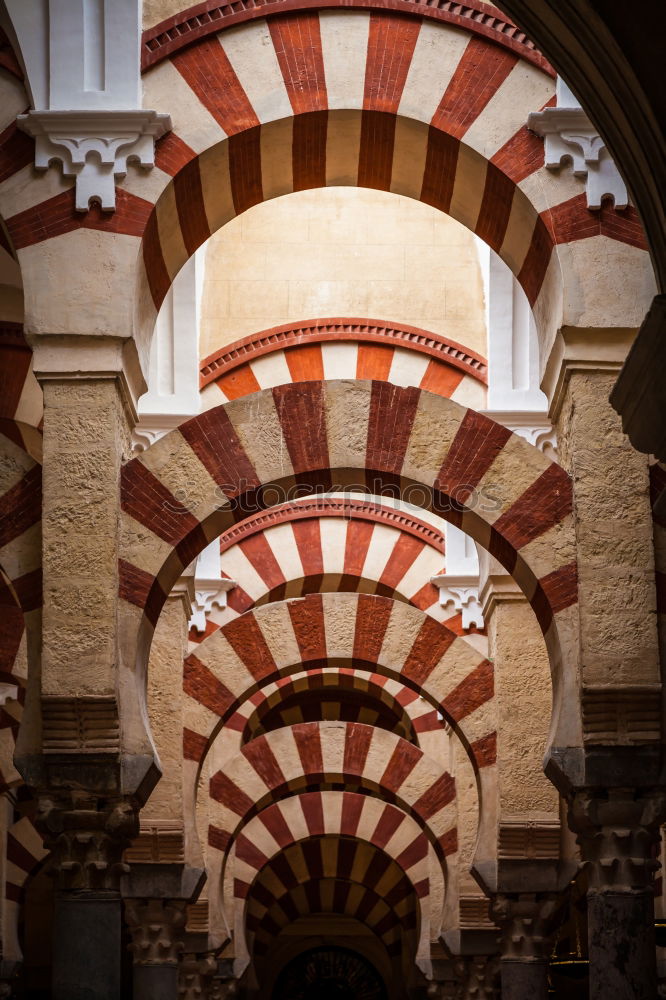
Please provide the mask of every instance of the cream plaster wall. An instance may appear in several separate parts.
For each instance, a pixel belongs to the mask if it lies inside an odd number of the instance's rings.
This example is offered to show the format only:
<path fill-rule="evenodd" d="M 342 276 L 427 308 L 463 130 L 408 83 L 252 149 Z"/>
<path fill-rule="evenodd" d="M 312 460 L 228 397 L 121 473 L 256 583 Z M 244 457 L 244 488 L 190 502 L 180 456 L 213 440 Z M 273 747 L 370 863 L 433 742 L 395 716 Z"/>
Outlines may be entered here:
<path fill-rule="evenodd" d="M 482 280 L 474 238 L 466 228 L 435 209 L 405 197 L 368 189 L 326 188 L 289 195 L 258 205 L 228 224 L 208 241 L 202 309 L 200 352 L 202 358 L 229 342 L 275 325 L 323 317 L 348 316 L 403 322 L 439 333 L 486 355 L 486 339 Z"/>

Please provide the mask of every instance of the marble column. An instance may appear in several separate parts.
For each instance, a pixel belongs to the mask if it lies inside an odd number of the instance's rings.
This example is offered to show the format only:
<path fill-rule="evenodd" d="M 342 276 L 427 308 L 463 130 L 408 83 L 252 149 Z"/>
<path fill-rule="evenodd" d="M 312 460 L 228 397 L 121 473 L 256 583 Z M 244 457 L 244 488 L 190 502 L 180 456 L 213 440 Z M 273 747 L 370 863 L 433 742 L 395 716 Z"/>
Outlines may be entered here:
<path fill-rule="evenodd" d="M 656 858 L 660 822 L 666 805 L 664 792 L 644 792 L 630 788 L 588 788 L 574 792 L 570 798 L 569 823 L 577 838 L 588 883 L 588 944 L 590 968 L 589 1000 L 652 1000 L 657 994 L 653 878 L 658 865 Z"/>
<path fill-rule="evenodd" d="M 119 884 L 123 870 L 122 853 L 138 829 L 136 814 L 131 803 L 121 799 L 106 804 L 105 809 L 99 809 L 97 797 L 78 794 L 60 797 L 43 795 L 39 798 L 36 825 L 41 829 L 46 847 L 52 851 L 51 866 L 56 879 L 54 929 L 52 1000 L 119 1000 L 121 985 L 121 899 Z"/>
<path fill-rule="evenodd" d="M 179 956 L 183 949 L 183 939 L 187 916 L 187 901 L 162 899 L 126 899 L 125 904 L 125 915 L 132 937 L 133 969 L 133 1000 L 175 1000 L 178 996 L 178 966 Z"/>
<path fill-rule="evenodd" d="M 550 922 L 556 909 L 556 898 L 551 894 L 527 893 L 497 894 L 492 905 L 492 916 L 501 929 L 501 954 L 500 967 L 502 1000 L 546 1000 L 548 987 L 548 963 L 551 945 Z"/>

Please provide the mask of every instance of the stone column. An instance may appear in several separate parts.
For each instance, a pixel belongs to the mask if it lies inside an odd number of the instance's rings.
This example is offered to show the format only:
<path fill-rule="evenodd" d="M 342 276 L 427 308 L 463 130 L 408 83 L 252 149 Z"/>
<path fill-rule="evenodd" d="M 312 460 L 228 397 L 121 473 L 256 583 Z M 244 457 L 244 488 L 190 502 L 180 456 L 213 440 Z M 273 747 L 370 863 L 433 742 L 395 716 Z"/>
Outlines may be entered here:
<path fill-rule="evenodd" d="M 53 856 L 52 866 L 57 879 L 52 1000 L 120 1000 L 121 900 L 119 889 L 123 850 L 137 832 L 137 811 L 160 776 L 142 711 L 143 676 L 132 668 L 119 673 L 119 553 L 121 526 L 120 469 L 130 454 L 130 429 L 136 418 L 135 402 L 144 385 L 134 342 L 115 335 L 30 334 L 35 373 L 44 392 L 42 531 L 43 605 L 40 672 L 29 690 L 27 712 L 34 724 L 22 728 L 15 764 L 39 801 L 38 825 Z M 65 294 L 71 318 L 79 313 Z"/>
<path fill-rule="evenodd" d="M 593 788 L 575 791 L 570 798 L 569 824 L 577 837 L 588 885 L 588 940 L 590 971 L 590 1000 L 650 1000 L 657 995 L 654 926 L 653 874 L 659 865 L 656 859 L 660 823 L 666 804 L 664 793 L 618 788 L 608 790 Z"/>
<path fill-rule="evenodd" d="M 179 955 L 183 948 L 183 938 L 187 917 L 187 902 L 183 900 L 149 899 L 128 899 L 125 903 L 125 916 L 132 935 L 134 1000 L 176 1000 L 178 993 L 178 965 Z"/>
<path fill-rule="evenodd" d="M 552 895 L 533 893 L 499 894 L 492 903 L 492 915 L 502 931 L 500 968 L 502 1000 L 546 1000 L 548 987 L 548 963 L 551 944 L 550 923 L 556 908 L 556 900 Z"/>
<path fill-rule="evenodd" d="M 109 801 L 100 810 L 97 798 L 81 793 L 58 797 L 39 797 L 36 822 L 44 837 L 45 846 L 52 851 L 51 866 L 56 879 L 53 962 L 53 1000 L 119 1000 L 121 984 L 121 898 L 119 888 L 120 877 L 125 868 L 122 862 L 123 851 L 137 831 L 138 826 L 136 814 L 131 803 L 121 799 Z"/>
<path fill-rule="evenodd" d="M 577 837 L 589 884 L 588 905 L 590 1000 L 646 1000 L 655 996 L 656 984 L 652 880 L 658 824 L 666 816 L 661 741 L 661 679 L 656 624 L 656 602 L 652 515 L 650 510 L 647 458 L 632 448 L 609 401 L 617 373 L 633 339 L 633 329 L 584 329 L 565 327 L 558 333 L 542 386 L 549 396 L 551 417 L 557 426 L 560 461 L 572 477 L 574 498 L 571 515 L 575 533 L 579 608 L 579 649 L 563 649 L 566 658 L 579 661 L 580 746 L 552 746 L 546 770 L 569 802 L 568 822 Z M 577 704 L 571 698 L 563 710 L 571 712 Z"/>

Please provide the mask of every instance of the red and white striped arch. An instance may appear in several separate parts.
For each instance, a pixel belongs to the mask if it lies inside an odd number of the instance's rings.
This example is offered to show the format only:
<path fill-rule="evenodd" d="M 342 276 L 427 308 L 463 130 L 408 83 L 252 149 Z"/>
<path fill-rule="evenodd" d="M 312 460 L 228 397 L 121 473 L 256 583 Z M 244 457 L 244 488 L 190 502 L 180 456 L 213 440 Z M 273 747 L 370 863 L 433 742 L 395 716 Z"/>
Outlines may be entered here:
<path fill-rule="evenodd" d="M 267 861 L 248 890 L 245 902 L 245 928 L 250 952 L 256 957 L 267 955 L 281 929 L 293 920 L 317 913 L 342 913 L 361 921 L 382 940 L 389 955 L 413 961 L 417 954 L 421 907 L 414 885 L 395 861 L 380 848 L 358 839 L 325 836 L 311 838 L 286 846 L 279 856 Z M 425 957 L 429 956 L 429 941 L 426 937 L 424 944 Z"/>
<path fill-rule="evenodd" d="M 529 113 L 554 100 L 553 79 L 514 52 L 460 29 L 379 9 L 369 12 L 301 11 L 253 22 L 229 34 L 221 32 L 170 56 L 143 77 L 154 107 L 169 95 L 177 120 L 175 138 L 164 143 L 165 166 L 175 175 L 173 190 L 166 188 L 148 225 L 144 245 L 145 277 L 156 307 L 180 267 L 197 246 L 233 216 L 262 200 L 304 188 L 335 184 L 355 184 L 399 192 L 433 204 L 468 226 L 500 253 L 520 281 L 533 305 L 544 291 L 537 317 L 547 325 L 546 307 L 556 301 L 560 267 L 554 248 L 559 244 L 603 235 L 646 249 L 636 213 L 589 215 L 581 182 L 574 178 L 554 178 L 542 171 L 543 143 L 524 128 Z"/>
<path fill-rule="evenodd" d="M 385 730 L 365 725 L 319 722 L 296 725 L 271 732 L 246 744 L 238 754 L 219 762 L 220 768 L 210 778 L 211 805 L 208 846 L 227 855 L 241 827 L 266 806 L 293 793 L 336 782 L 355 788 L 362 787 L 407 811 L 423 829 L 441 861 L 457 851 L 455 780 L 437 762 L 406 741 Z"/>
<path fill-rule="evenodd" d="M 92 261 L 107 236 L 125 256 L 117 271 L 125 293 L 138 256 L 137 337 L 142 354 L 146 353 L 157 310 L 176 273 L 198 246 L 230 219 L 260 201 L 306 188 L 345 184 L 373 187 L 408 195 L 438 207 L 463 223 L 496 250 L 518 277 L 534 307 L 544 344 L 558 327 L 570 259 L 555 252 L 560 244 L 610 240 L 625 248 L 628 259 L 638 253 L 647 262 L 645 237 L 633 207 L 620 214 L 607 206 L 594 215 L 587 210 L 583 183 L 568 172 L 556 178 L 543 169 L 543 142 L 524 128 L 528 113 L 554 100 L 554 80 L 527 55 L 527 47 L 502 45 L 502 31 L 470 32 L 470 18 L 447 24 L 425 16 L 423 5 L 406 3 L 403 14 L 388 10 L 384 4 L 370 10 L 280 10 L 279 17 L 262 8 L 262 17 L 206 37 L 171 54 L 143 74 L 145 106 L 170 110 L 175 130 L 160 143 L 151 177 L 130 173 L 118 188 L 116 213 L 109 217 L 95 209 L 82 217 L 74 211 L 73 187 L 53 170 L 36 182 L 23 149 L 8 146 L 5 179 L 0 185 L 0 210 L 6 217 L 9 236 L 29 274 L 38 272 L 35 248 L 57 238 L 57 248 L 75 247 L 83 262 Z M 577 281 L 605 280 L 589 252 Z M 39 300 L 39 290 L 26 286 L 27 302 Z"/>
<path fill-rule="evenodd" d="M 244 903 L 251 885 L 264 866 L 284 849 L 309 837 L 335 836 L 356 838 L 380 849 L 400 867 L 413 886 L 421 908 L 419 953 L 426 953 L 430 943 L 439 933 L 445 888 L 442 868 L 426 836 L 413 818 L 397 806 L 374 797 L 349 791 L 327 790 L 301 793 L 272 804 L 250 820 L 237 836 L 221 877 L 211 880 L 211 906 L 215 909 L 223 903 L 216 895 L 224 884 L 223 900 L 229 906 L 233 900 L 234 945 L 237 959 L 248 954 L 245 940 Z"/>
<path fill-rule="evenodd" d="M 322 319 L 296 325 L 288 324 L 265 330 L 222 348 L 202 361 L 200 379 L 202 410 L 260 390 L 291 382 L 351 377 L 383 380 L 399 385 L 414 385 L 478 409 L 485 409 L 487 377 L 487 363 L 484 358 L 459 344 L 432 332 L 408 326 L 360 319 Z"/>
<path fill-rule="evenodd" d="M 41 544 L 41 499 L 42 471 L 40 463 L 32 456 L 41 454 L 41 435 L 35 428 L 8 419 L 0 421 L 0 680 L 11 687 L 16 686 L 15 696 L 10 694 L 0 712 L 0 781 L 5 788 L 21 782 L 13 761 L 16 737 L 22 716 L 28 668 L 39 657 L 42 597 Z"/>
<path fill-rule="evenodd" d="M 236 712 L 226 720 L 221 730 L 218 725 L 209 740 L 215 739 L 213 752 L 216 759 L 237 754 L 248 742 L 284 726 L 316 721 L 335 721 L 377 726 L 398 735 L 433 757 L 444 761 L 449 759 L 448 729 L 441 712 L 423 697 L 420 691 L 385 675 L 358 668 L 337 666 L 316 668 L 288 675 L 261 687 L 242 702 Z M 479 685 L 474 704 L 484 696 L 483 709 L 472 722 L 486 731 L 470 748 L 464 724 L 458 723 L 466 739 L 465 745 L 476 771 L 491 765 L 495 742 L 496 716 L 491 680 L 482 671 L 472 672 L 469 684 Z M 210 679 L 202 677 L 201 664 L 186 663 L 186 694 L 183 717 L 185 747 L 192 747 L 201 719 L 200 705 L 207 707 L 210 697 Z M 277 713 L 276 724 L 265 727 L 261 724 L 265 713 L 272 710 Z M 198 683 L 207 682 L 208 686 L 198 696 Z M 185 768 L 188 781 L 195 769 Z M 279 710 L 284 706 L 284 717 L 280 717 Z"/>
<path fill-rule="evenodd" d="M 439 605 L 438 589 L 430 583 L 431 577 L 443 571 L 445 538 L 440 528 L 387 501 L 357 498 L 352 496 L 306 498 L 251 516 L 220 537 L 222 573 L 237 584 L 228 594 L 226 609 L 213 608 L 207 615 L 205 632 L 190 629 L 190 652 L 217 628 L 255 606 L 310 593 L 331 591 L 375 593 L 408 601 L 462 635 L 461 615 Z"/>
<path fill-rule="evenodd" d="M 269 724 L 273 721 L 286 725 L 296 722 L 314 721 L 314 718 L 291 718 L 292 709 L 288 708 L 284 717 L 274 717 L 283 705 L 298 701 L 304 712 L 312 704 L 315 711 L 321 713 L 321 703 L 335 702 L 336 698 L 349 695 L 353 704 L 353 696 L 358 693 L 370 696 L 375 704 L 375 712 L 386 709 L 386 724 L 366 718 L 367 711 L 373 712 L 366 698 L 362 703 L 362 709 L 351 718 L 346 718 L 340 705 L 333 717 L 319 714 L 319 718 L 379 725 L 390 729 L 416 745 L 422 746 L 421 734 L 444 731 L 444 724 L 433 707 L 422 700 L 413 689 L 383 675 L 349 667 L 321 667 L 285 677 L 260 689 L 243 703 L 227 724 L 228 728 L 235 728 L 240 734 L 240 745 L 281 726 Z"/>
<path fill-rule="evenodd" d="M 387 677 L 423 696 L 461 736 L 478 771 L 495 763 L 494 683 L 492 666 L 469 642 L 407 604 L 374 596 L 331 593 L 268 605 L 247 613 L 212 634 L 184 663 L 184 754 L 192 772 L 188 784 L 195 789 L 200 765 L 223 726 L 225 742 L 235 751 L 248 720 L 242 704 L 285 677 L 292 677 L 308 670 L 352 668 Z M 423 733 L 433 718 L 425 712 L 419 727 Z"/>
<path fill-rule="evenodd" d="M 248 502 L 265 504 L 267 483 L 274 498 L 284 489 L 311 490 L 317 483 L 327 492 L 339 481 L 344 489 L 354 480 L 373 494 L 381 491 L 376 484 L 423 483 L 425 500 L 478 541 L 509 570 L 532 604 L 547 641 L 555 683 L 568 685 L 574 704 L 576 667 L 573 659 L 577 592 L 571 484 L 565 471 L 517 436 L 487 418 L 433 394 L 373 382 L 308 382 L 267 390 L 204 413 L 169 434 L 122 468 L 123 539 L 119 566 L 123 653 L 130 671 L 146 656 L 152 632 L 164 600 L 178 576 L 207 543 L 242 519 Z M 559 733 L 562 740 L 576 740 L 578 731 Z"/>
<path fill-rule="evenodd" d="M 2 926 L 3 958 L 8 962 L 19 961 L 23 958 L 19 937 L 19 916 L 27 882 L 36 872 L 48 853 L 44 848 L 42 839 L 29 816 L 23 816 L 8 829 L 6 844 L 6 870 L 3 905 Z"/>

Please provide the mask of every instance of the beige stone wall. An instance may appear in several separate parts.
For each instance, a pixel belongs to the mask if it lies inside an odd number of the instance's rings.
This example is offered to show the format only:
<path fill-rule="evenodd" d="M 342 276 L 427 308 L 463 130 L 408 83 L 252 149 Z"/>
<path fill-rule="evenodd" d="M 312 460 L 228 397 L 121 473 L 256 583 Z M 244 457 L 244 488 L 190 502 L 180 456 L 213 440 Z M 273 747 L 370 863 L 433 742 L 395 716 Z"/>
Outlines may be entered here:
<path fill-rule="evenodd" d="M 151 727 L 162 769 L 162 776 L 144 810 L 144 818 L 183 820 L 182 792 L 182 767 L 183 761 L 181 712 L 183 659 L 186 654 L 186 637 L 187 619 L 183 599 L 179 596 L 171 596 L 166 602 L 160 615 L 151 647 L 148 674 L 148 708 Z"/>
<path fill-rule="evenodd" d="M 345 316 L 387 320 L 422 327 L 458 341 L 483 355 L 487 353 L 482 279 L 473 235 L 457 222 L 429 206 L 404 197 L 368 189 L 329 188 L 292 194 L 258 205 L 231 222 L 209 240 L 202 308 L 200 351 L 202 357 L 239 338 L 279 324 L 317 318 Z"/>
<path fill-rule="evenodd" d="M 490 651 L 495 663 L 495 686 L 499 723 L 498 743 L 499 779 L 499 808 L 501 817 L 545 814 L 553 817 L 557 816 L 557 792 L 542 772 L 542 760 L 546 749 L 551 711 L 551 690 L 549 664 L 545 644 L 533 611 L 526 600 L 516 594 L 509 600 L 497 599 L 488 623 Z"/>

